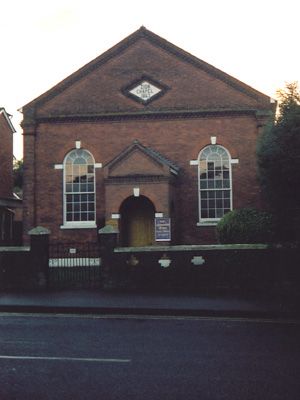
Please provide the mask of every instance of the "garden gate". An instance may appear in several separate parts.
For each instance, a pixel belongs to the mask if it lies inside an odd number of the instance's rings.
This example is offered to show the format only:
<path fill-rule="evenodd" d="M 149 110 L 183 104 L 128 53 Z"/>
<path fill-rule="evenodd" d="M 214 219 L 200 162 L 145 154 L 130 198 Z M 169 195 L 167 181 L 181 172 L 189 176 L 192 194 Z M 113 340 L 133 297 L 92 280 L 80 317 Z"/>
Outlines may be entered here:
<path fill-rule="evenodd" d="M 49 247 L 49 287 L 52 289 L 96 289 L 101 287 L 101 267 L 100 248 L 99 243 L 52 243 Z"/>

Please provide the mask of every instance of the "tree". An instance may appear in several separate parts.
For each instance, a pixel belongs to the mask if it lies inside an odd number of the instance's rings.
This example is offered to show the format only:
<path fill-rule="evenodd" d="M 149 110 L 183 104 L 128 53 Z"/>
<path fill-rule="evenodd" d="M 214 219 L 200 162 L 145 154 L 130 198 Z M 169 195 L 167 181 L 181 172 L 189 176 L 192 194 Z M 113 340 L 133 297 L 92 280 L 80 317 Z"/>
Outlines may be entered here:
<path fill-rule="evenodd" d="M 23 182 L 23 160 L 16 160 L 14 161 L 13 170 L 13 178 L 14 184 L 13 182 L 14 188 L 14 192 L 18 194 L 21 192 L 22 192 Z"/>
<path fill-rule="evenodd" d="M 287 84 L 285 89 L 277 91 L 278 96 L 280 101 L 279 106 L 279 114 L 275 121 L 270 121 L 265 130 L 258 143 L 257 154 L 256 152 L 259 172 L 259 178 L 262 190 L 272 210 L 277 216 L 278 224 L 277 228 L 281 240 L 292 241 L 300 239 L 300 133 L 300 92 L 298 82 Z"/>

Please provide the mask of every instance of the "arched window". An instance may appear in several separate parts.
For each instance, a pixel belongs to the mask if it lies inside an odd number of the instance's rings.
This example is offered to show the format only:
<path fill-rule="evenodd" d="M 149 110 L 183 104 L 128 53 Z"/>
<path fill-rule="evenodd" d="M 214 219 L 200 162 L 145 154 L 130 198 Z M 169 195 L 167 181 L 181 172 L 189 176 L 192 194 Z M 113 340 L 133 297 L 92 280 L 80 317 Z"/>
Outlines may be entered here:
<path fill-rule="evenodd" d="M 75 224 L 73 223 L 84 225 L 94 223 L 95 225 L 95 166 L 94 159 L 91 153 L 83 149 L 76 149 L 67 154 L 64 161 L 64 225 Z"/>
<path fill-rule="evenodd" d="M 201 150 L 198 158 L 199 184 L 199 220 L 201 223 L 218 221 L 221 217 L 232 209 L 232 198 L 231 175 L 231 160 L 229 152 L 224 148 L 218 145 L 209 145 Z"/>

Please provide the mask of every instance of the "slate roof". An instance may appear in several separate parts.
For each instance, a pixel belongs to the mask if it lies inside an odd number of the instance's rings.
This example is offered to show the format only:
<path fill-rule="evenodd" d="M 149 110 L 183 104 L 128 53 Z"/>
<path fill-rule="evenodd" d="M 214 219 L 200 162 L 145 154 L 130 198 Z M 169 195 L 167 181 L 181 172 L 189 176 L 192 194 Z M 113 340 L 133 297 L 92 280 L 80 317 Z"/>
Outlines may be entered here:
<path fill-rule="evenodd" d="M 174 163 L 169 160 L 154 150 L 148 147 L 143 146 L 138 140 L 135 140 L 132 144 L 125 149 L 123 151 L 107 164 L 103 167 L 103 169 L 110 168 L 120 163 L 126 156 L 128 154 L 135 148 L 138 148 L 147 154 L 152 158 L 154 157 L 154 158 L 163 163 L 175 171 L 178 172 L 180 168 Z"/>
<path fill-rule="evenodd" d="M 179 167 L 174 163 L 169 160 L 154 150 L 148 147 L 148 148 L 143 146 L 145 150 L 156 157 L 171 168 L 175 170 L 177 172 L 179 171 Z"/>
<path fill-rule="evenodd" d="M 11 119 L 12 115 L 7 113 L 4 107 L 0 107 L 0 115 L 2 114 L 4 117 L 6 121 L 12 132 L 13 133 L 17 132 L 16 131 L 11 121 Z"/>

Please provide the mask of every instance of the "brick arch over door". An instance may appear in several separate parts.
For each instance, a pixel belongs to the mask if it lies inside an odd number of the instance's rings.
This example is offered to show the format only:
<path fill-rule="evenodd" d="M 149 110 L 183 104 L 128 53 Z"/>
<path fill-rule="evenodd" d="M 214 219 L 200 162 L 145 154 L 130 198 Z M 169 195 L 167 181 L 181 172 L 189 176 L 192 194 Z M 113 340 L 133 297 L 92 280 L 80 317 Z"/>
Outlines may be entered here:
<path fill-rule="evenodd" d="M 132 188 L 125 191 L 117 197 L 111 209 L 111 214 L 118 214 L 122 203 L 125 200 L 129 197 L 133 195 L 133 188 Z M 163 208 L 161 203 L 158 199 L 156 195 L 151 191 L 146 189 L 147 190 L 140 189 L 140 195 L 144 196 L 151 200 L 154 205 L 156 213 L 157 212 L 163 212 Z"/>

